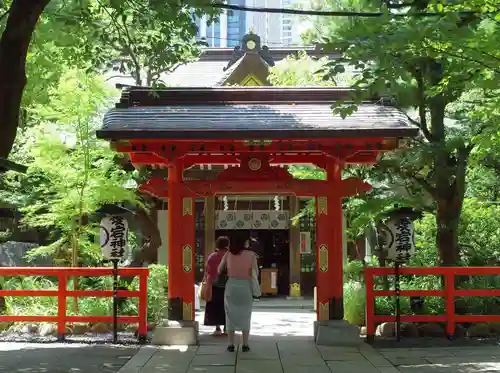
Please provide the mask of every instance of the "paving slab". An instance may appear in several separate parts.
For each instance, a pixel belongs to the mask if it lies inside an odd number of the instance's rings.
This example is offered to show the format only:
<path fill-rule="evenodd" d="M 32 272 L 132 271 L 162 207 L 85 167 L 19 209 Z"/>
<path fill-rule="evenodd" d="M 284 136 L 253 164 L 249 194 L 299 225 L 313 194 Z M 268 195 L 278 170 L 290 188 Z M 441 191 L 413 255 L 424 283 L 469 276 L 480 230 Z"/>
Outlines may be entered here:
<path fill-rule="evenodd" d="M 470 356 L 465 356 L 443 357 L 431 357 L 425 358 L 432 364 L 439 364 L 443 365 L 450 364 L 455 364 L 478 363 L 500 363 L 499 359 L 492 356 L 474 356 L 468 355 Z M 416 365 L 414 364 L 403 364 L 406 365 Z"/>
<path fill-rule="evenodd" d="M 456 349 L 452 350 L 453 354 L 456 356 L 500 356 L 500 347 L 491 347 L 485 346 L 487 347 L 476 347 L 472 349 Z"/>
<path fill-rule="evenodd" d="M 282 373 L 283 371 L 280 361 L 276 360 L 239 360 L 236 367 L 235 373 Z"/>
<path fill-rule="evenodd" d="M 233 366 L 193 366 L 186 372 L 189 373 L 234 373 L 235 369 Z"/>
<path fill-rule="evenodd" d="M 392 367 L 394 366 L 390 361 L 386 359 L 381 356 L 364 356 L 366 360 L 368 360 L 371 364 L 380 369 L 382 367 Z"/>
<path fill-rule="evenodd" d="M 255 344 L 251 346 L 251 350 L 248 352 L 238 352 L 238 360 L 279 360 L 280 357 L 276 343 L 262 343 L 260 344 Z"/>
<path fill-rule="evenodd" d="M 393 366 L 382 366 L 378 367 L 375 368 L 377 368 L 379 373 L 400 373 L 400 370 L 397 368 Z"/>
<path fill-rule="evenodd" d="M 230 353 L 226 351 L 224 353 L 209 355 L 195 355 L 191 362 L 191 366 L 234 366 L 236 363 L 236 353 Z"/>
<path fill-rule="evenodd" d="M 147 363 L 158 350 L 156 347 L 147 346 L 140 349 L 137 352 L 132 358 L 128 360 L 124 366 L 117 372 L 121 373 L 138 373 L 143 366 Z"/>
<path fill-rule="evenodd" d="M 212 355 L 216 354 L 229 353 L 225 350 L 227 349 L 227 345 L 225 344 L 212 344 L 208 345 L 200 345 L 197 351 L 196 350 L 196 355 Z"/>
<path fill-rule="evenodd" d="M 288 357 L 312 359 L 323 359 L 319 351 L 314 344 L 300 343 L 291 344 L 284 342 L 278 342 L 277 345 L 280 356 L 282 360 L 285 359 L 285 361 Z"/>
<path fill-rule="evenodd" d="M 425 365 L 430 363 L 426 358 L 418 357 L 414 357 L 410 356 L 406 357 L 402 357 L 398 356 L 398 357 L 389 358 L 388 360 L 395 366 L 406 365 Z M 440 359 L 442 358 L 438 358 L 436 359 Z"/>
<path fill-rule="evenodd" d="M 362 361 L 357 361 L 359 362 L 351 361 L 335 361 L 327 362 L 327 364 L 332 373 L 379 373 L 379 370 L 369 362 L 366 360 Z"/>
<path fill-rule="evenodd" d="M 283 366 L 283 372 L 286 373 L 305 373 L 303 372 L 312 373 L 331 373 L 331 370 L 327 367 L 329 366 L 323 365 L 325 366 L 310 366 L 306 367 L 302 366 Z"/>
<path fill-rule="evenodd" d="M 324 360 L 352 360 L 363 359 L 363 355 L 360 352 L 358 348 L 354 347 L 334 347 L 318 346 L 317 348 Z"/>
<path fill-rule="evenodd" d="M 304 356 L 300 356 L 302 357 L 293 358 L 289 358 L 281 359 L 281 362 L 284 368 L 292 366 L 303 367 L 304 371 L 310 367 L 316 366 L 325 366 L 325 363 L 326 364 L 324 360 L 320 358 L 316 359 L 309 359 Z"/>
<path fill-rule="evenodd" d="M 160 373 L 164 372 L 173 373 L 185 373 L 188 369 L 192 360 L 193 360 L 193 356 L 187 355 L 183 355 L 179 352 L 168 351 L 170 352 L 161 354 L 158 352 L 150 359 L 138 373 Z"/>

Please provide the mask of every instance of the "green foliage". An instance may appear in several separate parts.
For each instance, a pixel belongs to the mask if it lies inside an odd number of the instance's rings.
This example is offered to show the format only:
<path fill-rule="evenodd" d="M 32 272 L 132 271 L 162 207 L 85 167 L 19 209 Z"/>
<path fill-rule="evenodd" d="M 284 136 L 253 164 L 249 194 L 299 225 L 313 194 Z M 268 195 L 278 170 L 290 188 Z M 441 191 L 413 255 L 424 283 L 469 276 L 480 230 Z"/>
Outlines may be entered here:
<path fill-rule="evenodd" d="M 178 66 L 194 59 L 199 55 L 199 47 L 203 44 L 195 40 L 197 28 L 194 20 L 193 15 L 202 16 L 202 10 L 196 3 L 180 5 L 177 1 L 139 0 L 95 0 L 90 2 L 82 11 L 81 18 L 86 24 L 93 25 L 87 36 L 97 39 L 97 44 L 91 45 L 86 39 L 82 45 L 87 51 L 85 58 L 89 60 L 92 66 L 96 66 L 112 68 L 119 73 L 132 76 L 136 85 L 150 85 L 160 83 L 161 75 L 172 71 Z M 203 8 L 203 12 L 209 12 L 208 16 L 209 20 L 217 14 L 213 8 Z"/>
<path fill-rule="evenodd" d="M 360 325 L 360 326 L 365 324 L 365 313 L 366 295 L 366 291 L 364 285 L 360 282 L 351 280 L 344 283 L 344 319 L 350 323 L 354 325 Z"/>
<path fill-rule="evenodd" d="M 425 2 L 397 10 L 400 16 L 405 12 L 434 11 L 438 9 L 446 14 L 438 18 L 420 17 L 392 17 L 394 11 L 385 9 L 386 16 L 375 18 L 313 18 L 308 38 L 320 41 L 326 50 L 340 52 L 342 57 L 327 62 L 321 74 L 333 81 L 350 69 L 358 72 L 351 85 L 355 92 L 350 100 L 334 102 L 334 111 L 343 117 L 352 114 L 363 100 L 375 95 L 382 96 L 407 113 L 408 121 L 422 129 L 422 136 L 409 143 L 409 147 L 384 157 L 382 161 L 366 175 L 368 180 L 382 177 L 386 184 L 400 184 L 412 192 L 405 195 L 393 191 L 392 195 L 377 195 L 381 201 L 356 202 L 357 207 L 367 207 L 372 216 L 360 219 L 355 226 L 363 227 L 368 220 L 376 219 L 377 212 L 396 202 L 387 203 L 388 198 L 405 198 L 403 202 L 425 210 L 438 208 L 436 242 L 442 263 L 453 264 L 459 259 L 457 232 L 466 186 L 465 176 L 470 155 L 479 162 L 487 159 L 497 165 L 499 129 L 498 122 L 499 93 L 498 80 L 500 55 L 496 46 L 500 43 L 499 24 L 488 14 L 496 5 L 490 0 L 469 0 L 459 5 Z M 325 1 L 323 6 L 350 11 L 380 11 L 380 3 L 367 0 Z M 455 13 L 464 9 L 478 9 L 478 13 L 466 17 Z"/>
<path fill-rule="evenodd" d="M 156 323 L 160 321 L 163 318 L 168 305 L 167 299 L 168 287 L 168 267 L 161 265 L 153 265 L 149 267 L 150 271 L 148 282 L 148 321 Z"/>
<path fill-rule="evenodd" d="M 319 72 L 323 66 L 327 63 L 327 57 L 315 60 L 310 57 L 303 50 L 297 55 L 288 56 L 283 60 L 279 62 L 273 67 L 270 70 L 269 80 L 272 85 L 277 86 L 329 86 L 333 85 L 331 81 L 326 81 L 323 74 Z"/>
<path fill-rule="evenodd" d="M 459 264 L 469 266 L 498 266 L 500 230 L 497 219 L 500 215 L 500 206 L 473 198 L 465 198 L 464 205 L 458 232 L 458 237 L 462 250 L 461 260 Z M 417 249 L 415 254 L 410 261 L 409 266 L 439 266 L 439 260 L 435 245 L 435 239 L 437 231 L 434 214 L 426 212 L 421 219 L 415 222 L 416 243 Z M 345 267 L 344 303 L 346 312 L 346 320 L 361 320 L 364 316 L 364 294 L 352 289 L 359 289 L 364 281 L 361 274 L 362 268 L 362 263 L 358 261 L 349 261 Z M 458 297 L 457 302 L 457 310 L 462 313 L 477 314 L 500 314 L 500 303 L 497 297 Z M 435 276 L 401 276 L 401 290 L 439 290 L 443 287 L 440 279 Z M 500 285 L 500 276 L 473 276 L 462 280 L 458 286 L 464 289 L 497 289 Z M 422 314 L 444 314 L 445 304 L 443 297 L 426 297 Z M 381 314 L 395 314 L 394 297 L 376 297 L 376 313 Z M 401 297 L 401 304 L 402 314 L 413 314 L 408 297 Z M 383 289 L 384 285 L 382 277 L 375 277 L 375 289 Z M 394 281 L 394 276 L 388 276 L 388 283 L 392 289 Z M 370 265 L 378 265 L 375 261 Z"/>
<path fill-rule="evenodd" d="M 500 214 L 500 205 L 481 201 L 475 198 L 465 198 L 458 233 L 458 237 L 461 248 L 461 264 L 468 266 L 481 266 L 488 265 L 495 266 L 499 264 L 498 259 L 500 255 L 498 244 L 500 237 L 500 228 L 498 221 Z M 416 241 L 418 250 L 412 261 L 412 265 L 437 265 L 437 256 L 435 250 L 435 245 L 436 227 L 431 214 L 425 214 L 423 218 L 415 223 Z"/>
<path fill-rule="evenodd" d="M 26 131 L 20 156 L 32 163 L 26 175 L 8 174 L 4 181 L 4 189 L 0 196 L 6 202 L 15 202 L 24 214 L 23 223 L 28 227 L 41 229 L 52 233 L 51 243 L 31 251 L 30 256 L 43 256 L 54 255 L 56 259 L 68 263 L 70 255 L 74 250 L 78 250 L 86 264 L 99 263 L 100 259 L 99 247 L 96 241 L 98 222 L 93 215 L 102 204 L 126 201 L 136 202 L 136 192 L 122 187 L 130 177 L 116 165 L 114 153 L 105 142 L 96 139 L 95 131 L 100 125 L 103 112 L 113 94 L 105 89 L 102 80 L 76 71 L 70 71 L 62 77 L 58 87 L 51 91 L 51 97 L 48 104 L 35 106 L 34 114 L 40 124 Z"/>

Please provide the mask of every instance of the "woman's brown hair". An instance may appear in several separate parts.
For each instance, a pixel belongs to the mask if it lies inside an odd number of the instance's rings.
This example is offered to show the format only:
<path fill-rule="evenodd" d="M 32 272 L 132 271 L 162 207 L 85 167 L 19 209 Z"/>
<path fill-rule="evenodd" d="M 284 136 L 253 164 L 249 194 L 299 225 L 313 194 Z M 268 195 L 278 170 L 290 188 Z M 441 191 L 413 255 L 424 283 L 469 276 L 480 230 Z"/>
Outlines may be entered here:
<path fill-rule="evenodd" d="M 233 243 L 229 249 L 229 252 L 234 255 L 239 255 L 245 248 L 244 246 L 245 242 L 248 238 L 243 236 L 237 235 L 235 238 Z"/>
<path fill-rule="evenodd" d="M 228 249 L 230 245 L 230 241 L 228 237 L 226 236 L 221 236 L 217 238 L 215 242 L 215 246 L 217 250 L 224 250 Z"/>

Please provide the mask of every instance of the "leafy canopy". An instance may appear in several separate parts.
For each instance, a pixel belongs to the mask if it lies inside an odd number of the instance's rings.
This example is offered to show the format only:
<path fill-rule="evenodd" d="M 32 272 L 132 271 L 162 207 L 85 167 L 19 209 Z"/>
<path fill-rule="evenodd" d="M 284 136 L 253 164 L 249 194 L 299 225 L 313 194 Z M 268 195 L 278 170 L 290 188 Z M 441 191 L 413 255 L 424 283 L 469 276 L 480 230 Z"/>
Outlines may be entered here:
<path fill-rule="evenodd" d="M 42 229 L 52 233 L 51 244 L 33 251 L 33 255 L 53 255 L 67 261 L 71 252 L 77 244 L 84 259 L 91 262 L 99 261 L 99 246 L 94 241 L 98 222 L 93 214 L 103 203 L 137 202 L 135 191 L 123 187 L 130 177 L 115 163 L 116 154 L 110 149 L 108 144 L 96 138 L 95 131 L 102 122 L 102 113 L 109 105 L 114 94 L 106 88 L 101 78 L 90 76 L 80 71 L 73 70 L 63 74 L 57 88 L 50 91 L 50 99 L 48 104 L 35 106 L 34 112 L 39 124 L 26 131 L 22 148 L 25 153 L 24 157 L 31 162 L 27 175 L 8 174 L 4 180 L 2 199 L 7 202 L 16 202 L 24 215 L 23 223 L 29 227 Z"/>

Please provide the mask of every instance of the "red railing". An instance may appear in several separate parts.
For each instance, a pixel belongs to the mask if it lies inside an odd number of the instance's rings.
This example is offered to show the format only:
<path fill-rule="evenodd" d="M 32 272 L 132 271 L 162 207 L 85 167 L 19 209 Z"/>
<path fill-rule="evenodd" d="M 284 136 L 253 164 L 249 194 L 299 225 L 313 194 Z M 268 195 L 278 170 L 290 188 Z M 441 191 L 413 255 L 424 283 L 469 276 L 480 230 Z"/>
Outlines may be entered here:
<path fill-rule="evenodd" d="M 68 277 L 94 277 L 113 276 L 113 268 L 42 267 L 0 267 L 0 277 L 25 276 L 39 276 L 56 277 L 58 281 L 58 290 L 0 290 L 0 296 L 21 297 L 58 297 L 58 308 L 56 316 L 18 315 L 0 315 L 0 322 L 57 322 L 57 333 L 59 339 L 64 339 L 66 332 L 66 323 L 94 323 L 98 322 L 113 323 L 113 316 L 75 316 L 67 315 L 67 297 L 75 297 L 113 297 L 113 290 L 67 290 Z M 123 268 L 119 270 L 119 276 L 132 277 L 139 276 L 139 291 L 118 290 L 118 297 L 138 297 L 138 316 L 118 316 L 118 323 L 138 323 L 138 338 L 143 341 L 147 335 L 147 283 L 149 272 L 148 268 Z"/>
<path fill-rule="evenodd" d="M 455 323 L 484 322 L 500 322 L 500 315 L 455 315 L 455 297 L 500 296 L 500 289 L 455 289 L 455 276 L 477 276 L 500 275 L 500 267 L 408 267 L 399 269 L 399 275 L 414 275 L 423 276 L 428 275 L 444 277 L 444 290 L 400 290 L 399 294 L 402 298 L 415 296 L 426 297 L 432 296 L 445 298 L 446 315 L 400 315 L 400 322 L 437 322 L 446 323 L 446 335 L 451 339 L 455 333 Z M 366 317 L 367 339 L 372 340 L 375 334 L 377 323 L 390 322 L 396 322 L 396 316 L 390 315 L 375 315 L 375 297 L 396 295 L 396 290 L 374 290 L 374 276 L 380 276 L 395 275 L 395 268 L 369 267 L 364 270 L 366 289 Z M 435 281 L 440 281 L 437 277 Z"/>

